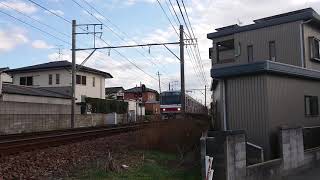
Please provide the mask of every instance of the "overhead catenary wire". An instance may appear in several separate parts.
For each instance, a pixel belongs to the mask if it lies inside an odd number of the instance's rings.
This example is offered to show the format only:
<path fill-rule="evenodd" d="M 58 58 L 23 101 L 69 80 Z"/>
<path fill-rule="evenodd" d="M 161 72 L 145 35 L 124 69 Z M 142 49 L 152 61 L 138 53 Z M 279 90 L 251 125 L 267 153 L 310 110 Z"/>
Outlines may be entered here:
<path fill-rule="evenodd" d="M 108 29 L 120 39 L 124 42 L 128 43 L 127 42 L 124 38 L 111 28 L 103 23 L 100 19 L 96 17 L 93 13 L 88 10 L 83 6 L 75 0 L 72 0 L 73 2 L 87 13 L 97 20 L 98 21 L 105 27 Z M 137 50 L 138 54 L 139 53 L 145 57 L 146 57 L 149 62 L 154 65 L 158 67 L 159 67 L 159 66 L 147 57 L 144 54 Z M 104 16 L 100 13 L 101 12 L 96 11 L 98 14 L 99 12 L 101 16 L 106 17 Z M 90 5 L 87 1 L 83 1 L 89 4 Z M 94 6 L 89 6 L 92 7 Z"/>
<path fill-rule="evenodd" d="M 61 32 L 54 27 L 45 23 L 44 23 L 37 19 L 32 17 L 29 15 L 15 8 L 14 8 L 6 3 L 0 2 L 0 4 L 1 4 L 14 11 L 22 15 L 27 17 L 32 20 L 35 21 L 40 24 L 47 27 L 48 28 L 66 37 L 71 38 L 71 36 L 63 32 Z"/>
<path fill-rule="evenodd" d="M 183 12 L 182 13 L 182 9 L 178 0 L 176 0 L 176 2 L 178 6 L 180 12 L 183 19 L 184 23 L 186 26 L 189 36 L 193 38 L 190 38 L 192 39 L 194 38 L 195 40 L 195 36 L 192 36 L 192 35 L 187 22 Z M 206 85 L 207 83 L 204 73 L 204 69 L 201 62 L 201 58 L 199 50 L 196 51 L 195 49 L 196 53 L 195 51 L 195 53 L 198 59 L 197 58 L 198 64 L 199 68 L 200 66 L 202 76 L 204 77 Z M 196 50 L 197 48 L 195 47 Z M 186 9 L 185 10 L 186 12 Z"/>
<path fill-rule="evenodd" d="M 58 40 L 64 43 L 71 45 L 72 44 L 54 35 L 39 28 L 35 26 L 20 19 L 1 10 L 0 9 L 0 13 L 1 13 L 10 17 L 13 19 L 33 28 L 47 35 L 48 36 L 49 36 Z"/>
<path fill-rule="evenodd" d="M 191 23 L 187 10 L 185 5 L 184 0 L 181 0 L 186 16 L 191 30 L 193 37 L 196 39 L 195 34 L 192 26 Z M 197 51 L 200 61 L 200 65 L 202 69 L 203 72 L 204 70 L 204 69 L 203 65 L 201 61 L 202 60 L 200 51 L 199 50 L 198 41 L 196 40 L 195 46 L 197 47 L 194 47 L 198 50 Z M 207 80 L 205 77 L 206 82 L 207 84 Z"/>
<path fill-rule="evenodd" d="M 202 82 L 206 83 L 205 81 L 204 74 L 201 70 L 201 69 L 198 63 L 192 63 L 194 69 L 196 69 L 195 72 L 196 70 L 196 74 L 199 74 L 197 75 L 202 76 L 202 80 L 199 81 Z M 169 2 L 174 13 L 174 15 L 171 13 L 171 14 L 175 20 L 175 18 L 176 16 L 176 18 L 179 24 L 180 23 L 181 25 L 181 22 L 177 13 L 174 7 L 172 2 L 170 1 L 172 0 L 169 0 Z M 193 51 L 191 50 L 193 56 L 191 56 L 189 55 L 191 61 L 193 60 L 191 59 L 195 56 Z M 185 33 L 186 36 L 189 36 L 187 37 L 191 39 L 194 38 L 190 35 L 188 35 L 188 33 Z M 171 9 L 168 7 L 170 11 L 171 12 Z M 197 61 L 195 58 L 195 62 Z M 173 16 L 175 15 L 175 17 Z M 187 24 L 186 25 L 187 27 Z"/>

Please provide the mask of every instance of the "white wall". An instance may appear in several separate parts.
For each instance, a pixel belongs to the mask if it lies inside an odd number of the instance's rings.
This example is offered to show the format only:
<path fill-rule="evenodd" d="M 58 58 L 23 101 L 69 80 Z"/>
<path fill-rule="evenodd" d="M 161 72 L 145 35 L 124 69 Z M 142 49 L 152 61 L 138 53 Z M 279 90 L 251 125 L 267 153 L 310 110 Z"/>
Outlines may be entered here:
<path fill-rule="evenodd" d="M 10 77 L 9 75 L 5 73 L 1 73 L 1 78 L 3 83 L 4 82 L 11 83 L 12 81 L 11 75 Z"/>
<path fill-rule="evenodd" d="M 60 87 L 71 86 L 71 74 L 72 73 L 67 70 L 51 70 L 47 71 L 33 72 L 25 73 L 21 73 L 13 75 L 13 84 L 19 85 L 20 83 L 20 77 L 31 76 L 33 77 L 33 85 L 35 86 L 46 87 Z M 77 102 L 81 102 L 81 96 L 84 95 L 88 97 L 105 99 L 105 78 L 102 76 L 90 73 L 82 72 L 78 72 L 77 75 L 87 76 L 86 77 L 86 85 L 82 85 L 80 84 L 76 85 L 76 93 Z M 56 84 L 56 74 L 60 74 L 60 84 Z M 52 85 L 49 85 L 49 74 L 53 74 L 52 81 Z M 95 87 L 93 87 L 93 77 L 95 77 Z"/>

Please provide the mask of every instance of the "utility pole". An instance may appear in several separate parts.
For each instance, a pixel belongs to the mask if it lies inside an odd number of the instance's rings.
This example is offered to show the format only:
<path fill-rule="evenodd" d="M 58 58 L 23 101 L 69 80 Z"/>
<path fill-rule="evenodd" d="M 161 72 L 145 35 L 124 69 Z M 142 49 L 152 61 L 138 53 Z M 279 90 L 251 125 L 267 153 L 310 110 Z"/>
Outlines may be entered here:
<path fill-rule="evenodd" d="M 184 119 L 185 117 L 185 85 L 184 68 L 184 32 L 183 25 L 180 25 L 180 67 L 181 75 L 180 73 L 181 79 L 181 112 Z"/>
<path fill-rule="evenodd" d="M 71 74 L 72 82 L 72 91 L 71 108 L 71 128 L 74 128 L 75 118 L 75 83 L 76 85 L 75 80 L 76 74 L 75 76 L 76 70 L 76 20 L 72 20 L 72 76 Z"/>
<path fill-rule="evenodd" d="M 161 95 L 161 82 L 160 77 L 161 75 L 158 70 L 157 76 L 158 74 L 158 78 L 159 88 L 159 92 Z"/>

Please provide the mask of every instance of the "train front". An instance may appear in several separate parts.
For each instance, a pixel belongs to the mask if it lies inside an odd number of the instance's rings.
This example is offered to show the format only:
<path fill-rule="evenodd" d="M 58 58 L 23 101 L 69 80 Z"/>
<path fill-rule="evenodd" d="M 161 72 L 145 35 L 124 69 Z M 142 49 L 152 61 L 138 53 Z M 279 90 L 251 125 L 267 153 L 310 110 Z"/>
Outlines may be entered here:
<path fill-rule="evenodd" d="M 165 91 L 167 92 L 162 92 L 160 96 L 160 108 L 162 119 L 173 119 L 178 117 L 181 113 L 181 98 L 180 91 Z"/>

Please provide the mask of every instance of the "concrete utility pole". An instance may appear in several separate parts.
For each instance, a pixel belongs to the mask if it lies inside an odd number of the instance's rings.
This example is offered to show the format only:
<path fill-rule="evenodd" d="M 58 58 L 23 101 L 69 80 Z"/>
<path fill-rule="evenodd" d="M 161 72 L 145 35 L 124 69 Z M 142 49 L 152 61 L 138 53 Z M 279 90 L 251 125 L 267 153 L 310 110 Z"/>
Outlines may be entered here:
<path fill-rule="evenodd" d="M 74 128 L 75 118 L 75 89 L 76 81 L 75 83 L 76 71 L 76 20 L 72 20 L 72 76 L 71 74 L 72 82 L 72 92 L 71 109 L 71 128 Z"/>
<path fill-rule="evenodd" d="M 181 112 L 183 117 L 185 117 L 185 85 L 184 68 L 184 32 L 183 25 L 180 25 L 180 67 L 181 75 L 180 73 L 181 79 Z"/>

